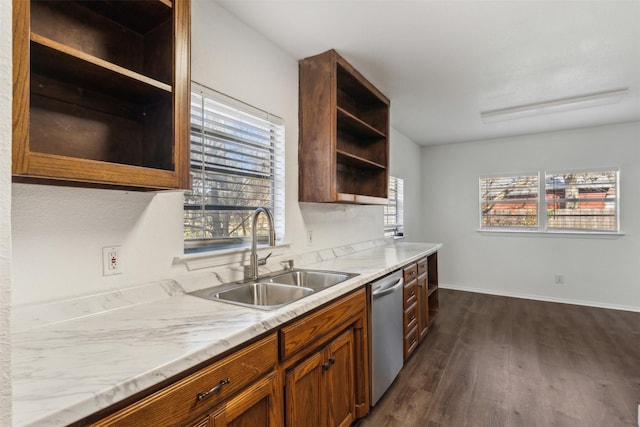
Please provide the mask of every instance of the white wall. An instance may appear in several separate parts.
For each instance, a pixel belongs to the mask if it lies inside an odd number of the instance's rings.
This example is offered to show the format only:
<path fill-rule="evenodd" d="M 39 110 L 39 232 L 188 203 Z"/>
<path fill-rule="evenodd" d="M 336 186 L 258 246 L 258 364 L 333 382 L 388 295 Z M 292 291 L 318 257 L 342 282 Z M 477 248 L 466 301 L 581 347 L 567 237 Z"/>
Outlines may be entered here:
<path fill-rule="evenodd" d="M 119 191 L 13 184 L 13 304 L 20 304 L 56 300 L 130 286 L 151 281 L 179 276 L 185 272 L 184 264 L 172 265 L 173 258 L 182 254 L 182 192 L 169 192 L 154 194 Z M 193 80 L 284 118 L 286 129 L 286 241 L 291 243 L 291 252 L 302 253 L 375 239 L 382 237 L 382 206 L 327 205 L 297 202 L 298 79 L 297 61 L 232 16 L 214 2 L 196 0 L 192 5 L 192 76 Z M 122 256 L 125 274 L 102 277 L 102 246 L 122 245 Z M 399 149 L 392 149 L 392 159 L 402 171 L 403 158 L 417 167 L 417 146 L 400 134 L 393 132 L 392 145 L 398 140 Z M 306 245 L 306 230 L 313 230 L 314 242 L 312 248 Z M 416 194 L 417 175 L 406 183 Z M 408 210 L 407 217 L 417 216 Z"/>
<path fill-rule="evenodd" d="M 640 181 L 640 122 L 469 143 L 429 147 L 422 149 L 423 177 L 423 209 L 426 225 L 422 238 L 445 243 L 439 259 L 440 280 L 443 284 L 466 289 L 503 294 L 640 310 L 640 194 L 637 189 Z M 625 236 L 607 238 L 597 237 L 531 236 L 479 233 L 478 176 L 489 174 L 583 168 L 620 167 L 621 226 Z M 554 284 L 554 274 L 563 274 L 566 284 Z"/>
<path fill-rule="evenodd" d="M 12 40 L 12 14 L 11 1 L 0 1 L 0 425 L 5 426 L 11 425 L 11 380 L 10 373 L 11 367 L 10 334 L 11 250 L 11 161 L 11 112 L 12 70 L 11 66 L 12 50 L 11 46 Z"/>
<path fill-rule="evenodd" d="M 404 223 L 405 240 L 416 242 L 422 241 L 429 242 L 436 242 L 433 240 L 429 240 L 429 235 L 423 236 L 424 222 L 422 212 L 422 179 L 421 150 L 419 146 L 403 134 L 392 128 L 391 132 L 390 175 L 404 179 Z"/>

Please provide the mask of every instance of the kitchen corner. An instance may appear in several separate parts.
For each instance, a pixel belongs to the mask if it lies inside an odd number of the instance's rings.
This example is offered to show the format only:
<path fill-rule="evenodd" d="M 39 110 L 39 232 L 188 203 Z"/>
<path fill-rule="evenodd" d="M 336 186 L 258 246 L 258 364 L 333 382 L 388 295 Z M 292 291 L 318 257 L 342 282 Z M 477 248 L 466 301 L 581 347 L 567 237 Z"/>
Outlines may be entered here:
<path fill-rule="evenodd" d="M 442 244 L 397 242 L 380 240 L 295 257 L 297 267 L 358 273 L 356 277 L 273 311 L 263 311 L 206 300 L 187 295 L 178 280 L 170 280 L 50 305 L 17 308 L 14 317 L 13 352 L 14 424 L 29 426 L 65 425 L 82 419 L 231 350 L 291 320 L 404 266 L 439 250 Z M 203 280 L 194 280 L 189 285 L 212 286 Z"/>

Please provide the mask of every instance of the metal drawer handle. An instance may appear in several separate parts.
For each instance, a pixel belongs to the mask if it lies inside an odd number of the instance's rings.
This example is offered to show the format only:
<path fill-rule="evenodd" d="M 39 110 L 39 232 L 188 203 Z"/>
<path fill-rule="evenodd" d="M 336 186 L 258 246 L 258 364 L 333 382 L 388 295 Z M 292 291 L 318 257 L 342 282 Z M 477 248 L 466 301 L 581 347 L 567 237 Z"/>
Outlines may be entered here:
<path fill-rule="evenodd" d="M 412 339 L 410 346 L 414 345 L 416 343 L 416 339 L 414 339 L 416 338 Z"/>
<path fill-rule="evenodd" d="M 330 367 L 330 365 L 334 364 L 336 360 L 335 356 L 331 356 L 328 360 L 328 362 L 326 362 L 321 365 L 323 370 L 327 371 Z"/>
<path fill-rule="evenodd" d="M 219 391 L 223 388 L 222 387 L 230 383 L 230 378 L 225 378 L 227 379 L 222 380 L 215 386 L 210 389 L 210 390 L 203 392 L 197 394 L 197 401 L 200 401 L 204 399 L 211 394 Z"/>
<path fill-rule="evenodd" d="M 416 316 L 415 318 L 415 315 L 411 315 L 409 321 L 410 319 L 410 322 L 414 320 L 415 320 Z"/>

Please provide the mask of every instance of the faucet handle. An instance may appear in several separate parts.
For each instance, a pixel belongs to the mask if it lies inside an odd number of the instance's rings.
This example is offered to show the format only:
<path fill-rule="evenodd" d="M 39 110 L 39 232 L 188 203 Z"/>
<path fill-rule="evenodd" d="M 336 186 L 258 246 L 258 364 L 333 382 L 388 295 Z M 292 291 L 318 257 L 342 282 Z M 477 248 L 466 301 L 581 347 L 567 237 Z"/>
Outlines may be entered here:
<path fill-rule="evenodd" d="M 280 262 L 280 263 L 284 268 L 285 270 L 290 271 L 294 269 L 294 260 L 292 259 L 288 259 L 290 260 L 285 260 Z"/>
<path fill-rule="evenodd" d="M 269 253 L 266 257 L 262 258 L 258 258 L 258 263 L 256 264 L 263 266 L 261 265 L 266 265 L 267 260 L 272 254 L 273 253 Z"/>

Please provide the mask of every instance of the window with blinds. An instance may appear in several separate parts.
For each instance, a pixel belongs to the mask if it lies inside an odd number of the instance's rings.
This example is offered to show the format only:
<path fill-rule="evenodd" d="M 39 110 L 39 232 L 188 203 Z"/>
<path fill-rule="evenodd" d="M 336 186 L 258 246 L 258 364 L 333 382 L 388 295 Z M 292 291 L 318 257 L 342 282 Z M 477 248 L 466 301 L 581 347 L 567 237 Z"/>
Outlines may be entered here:
<path fill-rule="evenodd" d="M 185 251 L 189 252 L 201 249 L 217 249 L 245 245 L 251 238 L 251 214 L 258 207 L 269 207 L 273 213 L 277 239 L 282 240 L 284 233 L 284 127 L 282 119 L 200 85 L 194 84 L 191 99 L 191 167 L 192 191 L 185 193 L 184 216 Z M 259 215 L 257 235 L 267 238 L 268 232 L 265 216 Z"/>
<path fill-rule="evenodd" d="M 388 204 L 384 206 L 384 237 L 399 236 L 403 236 L 404 209 L 404 191 L 403 186 L 405 181 L 401 178 L 390 176 L 389 179 Z"/>
<path fill-rule="evenodd" d="M 538 204 L 539 178 L 537 174 L 529 174 L 525 175 L 517 175 L 480 178 L 480 194 L 481 228 L 534 228 L 538 226 Z"/>
<path fill-rule="evenodd" d="M 502 229 L 551 232 L 619 233 L 619 193 L 618 188 L 619 172 L 616 168 L 604 170 L 547 172 L 542 174 L 531 174 L 480 178 L 480 191 L 481 229 L 494 230 Z M 544 176 L 544 180 L 540 183 L 538 176 Z"/>
<path fill-rule="evenodd" d="M 567 172 L 545 173 L 546 228 L 550 230 L 564 230 L 618 232 L 618 170 L 605 170 L 603 171 L 581 172 Z"/>

